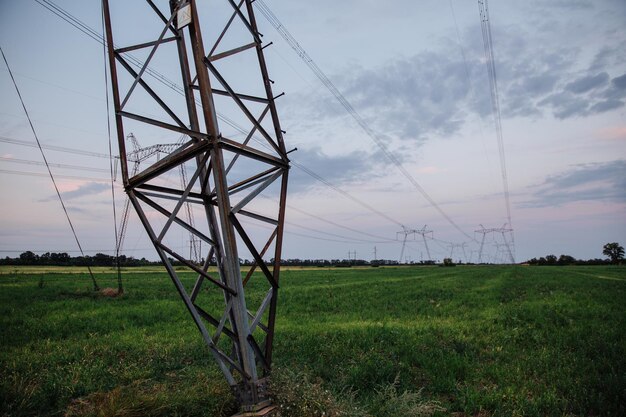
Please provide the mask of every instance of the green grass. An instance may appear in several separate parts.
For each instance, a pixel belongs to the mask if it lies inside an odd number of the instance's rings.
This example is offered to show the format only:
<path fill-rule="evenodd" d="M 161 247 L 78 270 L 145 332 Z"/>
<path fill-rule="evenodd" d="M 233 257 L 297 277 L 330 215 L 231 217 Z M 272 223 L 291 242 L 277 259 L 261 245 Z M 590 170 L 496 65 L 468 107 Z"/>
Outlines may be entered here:
<path fill-rule="evenodd" d="M 375 417 L 439 415 L 468 416 L 620 416 L 626 414 L 626 270 L 622 267 L 493 267 L 438 268 L 291 269 L 282 272 L 274 356 L 273 392 L 284 416 L 362 416 Z M 86 273 L 46 273 L 40 288 L 40 273 L 4 270 L 0 276 L 0 415 L 133 416 L 228 416 L 237 411 L 229 390 L 165 273 L 124 272 L 126 293 L 119 299 L 99 296 L 90 291 L 90 281 Z M 99 285 L 116 287 L 115 274 L 99 271 Z M 183 272 L 184 282 L 190 287 L 194 275 Z M 248 296 L 260 297 L 253 285 Z"/>

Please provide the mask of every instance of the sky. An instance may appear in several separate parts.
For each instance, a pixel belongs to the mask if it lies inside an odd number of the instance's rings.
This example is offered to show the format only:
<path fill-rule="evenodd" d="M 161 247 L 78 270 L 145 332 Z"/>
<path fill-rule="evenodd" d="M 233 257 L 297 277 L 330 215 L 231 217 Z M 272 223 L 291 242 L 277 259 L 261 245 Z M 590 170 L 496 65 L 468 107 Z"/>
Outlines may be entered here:
<path fill-rule="evenodd" d="M 477 1 L 332 1 L 300 2 L 264 0 L 276 16 L 429 197 L 431 203 L 410 183 L 258 11 L 257 18 L 263 37 L 268 68 L 276 92 L 286 92 L 277 104 L 285 139 L 294 164 L 290 176 L 284 258 L 345 259 L 355 251 L 358 259 L 399 259 L 402 249 L 402 228 L 430 231 L 425 242 L 420 234 L 409 234 L 402 261 L 451 258 L 477 262 L 482 235 L 475 230 L 511 228 L 513 233 L 486 233 L 482 255 L 484 261 L 505 262 L 505 237 L 519 262 L 535 257 L 566 254 L 581 259 L 602 258 L 602 246 L 609 242 L 626 243 L 626 6 L 624 0 L 491 1 L 489 8 L 512 221 L 508 224 L 496 133 Z M 0 41 L 59 186 L 85 253 L 114 253 L 113 212 L 108 153 L 106 90 L 102 46 L 33 0 L 14 2 L 0 1 Z M 0 187 L 3 196 L 0 220 L 0 256 L 14 257 L 26 250 L 77 253 L 77 247 L 37 148 L 31 146 L 35 141 L 3 61 L 0 67 Z M 156 260 L 156 254 L 135 215 L 131 215 L 123 251 L 128 255 Z M 101 33 L 100 1 L 54 1 L 59 6 Z M 134 14 L 133 3 L 118 12 L 118 30 L 132 37 L 153 30 L 141 14 Z M 227 2 L 199 1 L 208 16 Z M 114 187 L 118 214 L 124 202 L 118 177 Z M 147 134 L 135 132 L 142 147 L 152 143 Z M 332 188 L 307 174 L 299 165 L 326 179 Z M 175 243 L 182 252 L 189 242 L 182 234 Z M 212 35 L 210 24 L 204 37 Z"/>

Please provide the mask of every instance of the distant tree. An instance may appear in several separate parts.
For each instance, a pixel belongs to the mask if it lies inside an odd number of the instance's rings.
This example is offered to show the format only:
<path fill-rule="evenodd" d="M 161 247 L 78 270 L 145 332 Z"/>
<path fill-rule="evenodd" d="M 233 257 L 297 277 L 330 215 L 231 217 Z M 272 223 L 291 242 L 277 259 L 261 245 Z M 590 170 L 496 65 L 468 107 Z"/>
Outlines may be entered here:
<path fill-rule="evenodd" d="M 576 259 L 574 257 L 567 255 L 560 255 L 560 256 L 557 261 L 559 265 L 571 265 L 576 263 Z"/>
<path fill-rule="evenodd" d="M 37 262 L 39 257 L 31 251 L 27 251 L 20 254 L 19 258 L 22 265 L 35 265 Z"/>
<path fill-rule="evenodd" d="M 611 242 L 613 243 L 608 243 L 603 246 L 603 254 L 609 258 L 610 258 L 611 262 L 617 264 L 620 260 L 624 259 L 625 252 L 623 247 L 616 242 Z"/>
<path fill-rule="evenodd" d="M 456 266 L 456 265 L 451 258 L 444 258 L 443 261 L 443 266 L 448 267 Z"/>
<path fill-rule="evenodd" d="M 557 263 L 557 257 L 554 255 L 548 255 L 544 258 L 546 259 L 546 263 L 550 265 L 553 265 Z"/>

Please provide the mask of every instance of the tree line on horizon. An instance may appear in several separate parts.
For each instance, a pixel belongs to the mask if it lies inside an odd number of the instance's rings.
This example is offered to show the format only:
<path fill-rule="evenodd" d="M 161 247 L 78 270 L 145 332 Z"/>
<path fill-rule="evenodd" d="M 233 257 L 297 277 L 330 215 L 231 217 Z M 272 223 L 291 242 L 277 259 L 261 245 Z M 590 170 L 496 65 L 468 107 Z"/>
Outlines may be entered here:
<path fill-rule="evenodd" d="M 46 252 L 40 255 L 30 251 L 25 251 L 15 258 L 8 257 L 0 258 L 0 265 L 47 266 L 99 266 L 112 267 L 118 265 L 118 261 L 115 256 L 99 253 L 92 255 L 71 257 L 67 252 Z M 531 265 L 549 265 L 553 266 L 576 265 L 604 265 L 621 263 L 624 257 L 624 249 L 618 243 L 607 243 L 603 248 L 603 253 L 608 259 L 595 259 L 583 260 L 577 259 L 569 255 L 562 255 L 558 256 L 551 254 L 544 257 L 534 258 L 521 263 Z M 396 260 L 380 259 L 368 261 L 361 259 L 306 259 L 294 258 L 281 260 L 282 266 L 340 267 L 363 266 L 383 266 L 404 265 Z M 147 266 L 156 266 L 161 265 L 162 261 L 151 261 L 144 258 L 138 259 L 131 256 L 119 255 L 119 266 L 124 267 Z M 412 262 L 408 265 L 421 266 L 437 265 L 437 261 L 429 260 L 428 261 Z M 240 259 L 240 265 L 249 266 L 255 263 L 247 259 Z M 169 259 L 174 266 L 184 265 L 178 261 Z M 459 260 L 458 265 L 477 265 L 474 263 L 464 263 Z M 274 264 L 272 258 L 267 264 Z M 215 265 L 214 258 L 210 265 Z"/>
<path fill-rule="evenodd" d="M 39 255 L 31 251 L 25 251 L 15 258 L 6 257 L 0 259 L 0 265 L 17 265 L 42 266 L 116 266 L 117 264 L 115 256 L 99 253 L 89 257 L 89 255 L 72 257 L 68 253 L 62 252 L 58 253 L 54 252 L 49 252 Z M 151 261 L 144 258 L 138 259 L 131 256 L 119 255 L 119 263 L 121 267 L 160 265 L 161 261 Z"/>

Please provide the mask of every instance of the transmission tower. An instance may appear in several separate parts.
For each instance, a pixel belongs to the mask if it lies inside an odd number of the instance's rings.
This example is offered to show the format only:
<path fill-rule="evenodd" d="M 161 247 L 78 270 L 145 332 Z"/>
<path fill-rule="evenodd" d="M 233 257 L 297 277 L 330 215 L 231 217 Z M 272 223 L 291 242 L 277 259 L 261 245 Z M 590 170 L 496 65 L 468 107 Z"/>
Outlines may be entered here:
<path fill-rule="evenodd" d="M 145 148 L 141 148 L 139 143 L 133 133 L 129 133 L 125 139 L 131 144 L 133 150 L 126 155 L 127 161 L 132 162 L 132 168 L 130 176 L 132 177 L 137 174 L 141 163 L 156 155 L 158 160 L 160 154 L 168 154 L 179 148 L 181 144 L 157 144 Z M 127 197 L 124 203 L 116 245 L 116 253 L 118 257 L 122 250 L 126 234 L 130 210 L 130 199 Z"/>
<path fill-rule="evenodd" d="M 415 230 L 415 233 L 421 235 L 427 252 L 428 257 L 428 261 L 432 260 L 426 238 L 427 235 L 430 235 L 431 240 L 433 237 L 433 231 L 431 230 L 427 230 L 427 226 L 426 225 L 421 229 Z"/>
<path fill-rule="evenodd" d="M 507 239 L 505 234 L 514 232 L 512 228 L 507 228 L 506 222 L 502 227 L 498 228 L 486 228 L 480 223 L 481 229 L 475 230 L 475 233 L 478 233 L 482 234 L 481 242 L 479 250 L 478 263 L 482 263 L 482 257 L 484 244 L 486 235 L 490 233 L 501 233 L 503 240 L 503 244 L 506 248 L 506 252 L 509 262 L 513 264 L 515 262 L 513 253 L 511 249 L 511 245 Z"/>
<path fill-rule="evenodd" d="M 414 229 L 409 229 L 404 226 L 402 226 L 403 230 L 396 233 L 396 240 L 398 237 L 398 235 L 402 235 L 403 237 L 402 245 L 399 260 L 398 262 L 401 263 L 403 258 L 406 245 L 407 238 L 411 235 L 416 236 L 414 235 L 418 233 L 418 231 Z"/>
<path fill-rule="evenodd" d="M 114 2 L 118 9 L 112 10 L 108 0 L 103 0 L 103 10 L 123 184 L 127 194 L 185 306 L 236 397 L 243 416 L 267 415 L 272 409 L 267 386 L 271 367 L 289 163 L 264 57 L 261 35 L 258 31 L 251 0 L 221 0 L 199 10 L 195 0 L 149 0 L 144 3 Z M 129 171 L 124 131 L 130 128 L 154 142 L 165 136 L 185 134 L 189 139 L 158 161 L 135 173 Z M 207 244 L 208 254 L 200 267 L 174 247 L 182 231 Z M 253 306 L 245 297 L 250 279 L 263 280 L 265 292 L 261 302 Z M 197 274 L 193 288 L 186 288 L 172 265 L 173 260 L 183 263 Z M 192 226 L 179 215 L 186 202 L 199 206 L 205 215 Z M 168 181 L 167 175 L 185 165 L 194 165 L 185 187 Z M 249 251 L 255 263 L 242 280 L 238 249 Z M 217 119 L 246 127 L 247 134 L 231 131 Z M 271 232 L 250 234 L 249 225 L 271 226 Z M 271 206 L 266 199 L 255 198 L 261 194 L 278 196 L 278 202 Z M 201 19 L 208 31 L 207 50 L 201 31 Z M 182 89 L 162 80 L 171 78 L 173 73 Z M 216 262 L 217 274 L 208 270 L 212 258 Z M 273 256 L 272 265 L 264 261 L 265 254 Z M 252 275 L 258 267 L 263 274 Z"/>
<path fill-rule="evenodd" d="M 462 243 L 449 243 L 448 245 L 450 248 L 450 258 L 453 259 L 453 253 L 455 248 L 459 248 L 462 249 L 464 259 L 467 263 L 467 257 L 466 253 L 465 248 L 467 245 L 466 241 Z"/>

